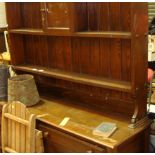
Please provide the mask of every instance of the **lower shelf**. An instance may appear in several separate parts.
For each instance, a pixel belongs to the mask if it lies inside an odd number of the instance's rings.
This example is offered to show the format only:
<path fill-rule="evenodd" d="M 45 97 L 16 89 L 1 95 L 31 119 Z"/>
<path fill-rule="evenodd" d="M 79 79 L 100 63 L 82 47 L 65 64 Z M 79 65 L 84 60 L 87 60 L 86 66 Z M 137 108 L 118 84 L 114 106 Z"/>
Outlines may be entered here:
<path fill-rule="evenodd" d="M 79 32 L 69 33 L 63 34 L 63 36 L 81 37 L 93 37 L 110 38 L 118 38 L 127 39 L 131 39 L 131 32 L 127 32 L 115 31 L 82 31 L 84 32 Z M 63 33 L 58 33 L 54 32 L 54 33 L 45 32 L 41 29 L 31 29 L 25 28 L 22 28 L 18 29 L 13 29 L 9 30 L 9 33 L 16 34 L 34 35 L 46 35 L 51 36 L 49 35 L 54 36 L 62 36 L 62 34 Z"/>
<path fill-rule="evenodd" d="M 113 80 L 99 77 L 84 74 L 69 72 L 63 71 L 56 69 L 50 69 L 43 67 L 37 66 L 25 65 L 22 65 L 18 66 L 14 66 L 12 67 L 16 70 L 24 71 L 32 73 L 41 75 L 55 78 L 69 81 L 77 83 L 89 85 L 99 87 L 110 89 L 112 89 L 127 92 L 131 92 L 131 83 L 127 82 Z"/>

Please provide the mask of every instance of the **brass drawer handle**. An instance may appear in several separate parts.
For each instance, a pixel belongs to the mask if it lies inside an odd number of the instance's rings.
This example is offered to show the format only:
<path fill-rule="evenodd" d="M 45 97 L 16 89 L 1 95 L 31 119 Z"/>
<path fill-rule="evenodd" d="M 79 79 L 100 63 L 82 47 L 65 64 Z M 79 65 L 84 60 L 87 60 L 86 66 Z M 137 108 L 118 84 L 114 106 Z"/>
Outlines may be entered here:
<path fill-rule="evenodd" d="M 93 153 L 93 151 L 92 150 L 88 150 L 88 151 L 85 152 L 87 153 Z"/>
<path fill-rule="evenodd" d="M 51 13 L 51 12 L 47 7 L 46 11 L 47 13 Z"/>
<path fill-rule="evenodd" d="M 41 12 L 46 12 L 46 9 L 40 9 Z"/>
<path fill-rule="evenodd" d="M 47 138 L 49 133 L 47 132 L 43 132 L 43 137 L 46 138 Z"/>

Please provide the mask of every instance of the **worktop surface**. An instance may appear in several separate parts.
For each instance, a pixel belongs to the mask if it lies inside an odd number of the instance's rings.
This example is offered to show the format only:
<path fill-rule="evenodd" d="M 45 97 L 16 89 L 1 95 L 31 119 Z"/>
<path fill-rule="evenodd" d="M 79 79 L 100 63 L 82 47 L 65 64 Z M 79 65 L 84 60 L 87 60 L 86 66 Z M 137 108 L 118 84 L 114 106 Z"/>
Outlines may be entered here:
<path fill-rule="evenodd" d="M 40 102 L 37 104 L 33 106 L 28 108 L 30 112 L 35 114 L 37 115 L 37 119 L 48 124 L 56 127 L 66 131 L 72 134 L 75 134 L 81 137 L 105 146 L 111 148 L 115 148 L 113 147 L 117 146 L 133 136 L 137 134 L 142 130 L 147 127 L 150 123 L 149 121 L 135 129 L 132 129 L 128 127 L 130 119 L 120 115 L 112 114 L 108 114 L 107 112 L 99 113 L 89 109 L 80 107 L 75 104 L 77 103 L 72 103 L 60 99 L 48 97 L 42 97 Z M 98 136 L 96 136 L 92 134 L 93 129 L 103 122 L 109 122 L 116 123 L 118 128 L 109 138 L 105 138 Z M 59 125 L 65 117 L 69 118 L 69 121 L 63 126 Z"/>

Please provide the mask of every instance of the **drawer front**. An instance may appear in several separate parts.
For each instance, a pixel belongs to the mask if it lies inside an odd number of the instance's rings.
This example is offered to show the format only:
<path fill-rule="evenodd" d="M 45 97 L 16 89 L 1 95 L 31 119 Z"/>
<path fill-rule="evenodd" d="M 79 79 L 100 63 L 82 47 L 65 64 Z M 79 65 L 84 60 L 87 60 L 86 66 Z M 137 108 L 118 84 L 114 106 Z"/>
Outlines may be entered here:
<path fill-rule="evenodd" d="M 77 153 L 92 152 L 97 153 L 106 152 L 106 148 L 102 148 L 98 146 L 92 144 L 79 139 L 75 137 L 69 135 L 51 127 L 47 126 L 46 125 L 41 123 L 41 124 L 38 125 L 38 129 L 44 132 L 44 134 L 48 134 L 44 137 L 44 142 L 45 152 L 57 152 L 64 153 L 62 152 L 71 153 Z"/>

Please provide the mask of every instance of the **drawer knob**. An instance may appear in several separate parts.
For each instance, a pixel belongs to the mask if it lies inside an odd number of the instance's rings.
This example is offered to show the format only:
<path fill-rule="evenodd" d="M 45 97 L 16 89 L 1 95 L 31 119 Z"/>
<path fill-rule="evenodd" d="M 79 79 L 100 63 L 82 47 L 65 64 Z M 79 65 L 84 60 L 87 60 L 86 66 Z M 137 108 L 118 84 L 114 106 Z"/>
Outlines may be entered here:
<path fill-rule="evenodd" d="M 41 12 L 46 12 L 46 9 L 42 9 L 44 8 L 40 9 Z"/>
<path fill-rule="evenodd" d="M 43 132 L 43 137 L 46 138 L 47 138 L 49 133 L 47 132 Z"/>
<path fill-rule="evenodd" d="M 93 153 L 93 151 L 92 150 L 88 150 L 88 151 L 85 152 L 87 153 Z"/>

